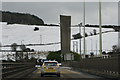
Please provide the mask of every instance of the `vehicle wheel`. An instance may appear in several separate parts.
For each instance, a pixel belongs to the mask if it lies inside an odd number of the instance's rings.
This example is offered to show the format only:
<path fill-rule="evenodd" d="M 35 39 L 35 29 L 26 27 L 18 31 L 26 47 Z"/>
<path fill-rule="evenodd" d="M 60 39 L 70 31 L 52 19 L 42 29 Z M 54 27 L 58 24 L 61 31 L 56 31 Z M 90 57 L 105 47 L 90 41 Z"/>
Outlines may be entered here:
<path fill-rule="evenodd" d="M 60 74 L 57 74 L 57 77 L 60 77 Z"/>
<path fill-rule="evenodd" d="M 44 74 L 41 74 L 41 77 L 44 77 Z"/>

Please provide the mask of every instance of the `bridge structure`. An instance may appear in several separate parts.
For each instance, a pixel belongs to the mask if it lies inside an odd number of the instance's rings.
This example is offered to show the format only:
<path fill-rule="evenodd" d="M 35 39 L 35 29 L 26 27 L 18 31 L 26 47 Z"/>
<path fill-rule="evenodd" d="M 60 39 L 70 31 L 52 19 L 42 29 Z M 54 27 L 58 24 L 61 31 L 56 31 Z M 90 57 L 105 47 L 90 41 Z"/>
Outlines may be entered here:
<path fill-rule="evenodd" d="M 89 78 L 96 79 L 103 79 L 108 80 L 106 79 L 110 80 L 115 79 L 115 80 L 119 79 L 120 74 L 119 69 L 119 63 L 120 57 L 119 53 L 113 56 L 105 57 L 97 57 L 85 58 L 78 60 L 80 61 L 68 60 L 62 61 L 62 66 L 60 67 L 61 73 L 61 77 L 57 77 L 53 75 L 48 75 L 44 77 L 42 77 L 40 76 L 41 72 L 41 66 L 40 68 L 41 64 L 39 67 L 35 67 L 38 66 L 37 61 L 36 59 L 19 58 L 18 60 L 14 61 L 2 61 L 0 64 L 1 68 L 0 68 L 2 72 L 1 72 L 0 76 L 1 74 L 2 79 L 15 79 L 13 78 L 18 79 L 46 79 L 51 80 L 51 78 L 54 79 L 62 79 L 60 80 L 65 79 L 91 79 Z M 32 55 L 34 56 L 35 54 L 33 53 Z M 32 53 L 30 52 L 29 52 L 27 53 Z M 30 57 L 30 54 L 29 55 Z"/>
<path fill-rule="evenodd" d="M 107 57 L 101 57 L 103 56 L 98 57 L 82 58 L 78 61 L 75 61 L 71 59 L 68 59 L 70 52 L 70 40 L 74 40 L 72 39 L 70 39 L 70 33 L 71 17 L 69 16 L 62 16 L 61 14 L 60 18 L 61 36 L 61 42 L 52 43 L 44 44 L 26 44 L 26 46 L 39 46 L 50 45 L 57 44 L 61 43 L 61 54 L 65 57 L 63 61 L 62 60 L 62 65 L 60 69 L 61 69 L 61 77 L 59 78 L 58 79 L 62 79 L 65 78 L 72 79 L 79 78 L 77 79 L 84 78 L 88 78 L 109 79 L 118 79 L 120 75 L 119 64 L 120 57 L 120 53 L 118 52 L 117 51 L 115 55 L 111 55 Z M 36 67 L 36 59 L 29 59 L 28 56 L 33 56 L 37 54 L 38 55 L 36 52 L 32 51 L 9 51 L 1 50 L 1 52 L 5 53 L 12 52 L 10 53 L 14 52 L 16 54 L 14 55 L 16 59 L 15 62 L 9 61 L 1 61 L 0 66 L 1 66 L 0 71 L 1 69 L 1 73 L 0 75 L 2 79 L 6 79 L 17 78 L 15 79 L 22 78 L 20 79 L 27 78 L 25 79 L 29 78 L 34 79 L 34 78 L 39 79 L 43 79 L 40 75 L 41 72 L 40 71 L 41 67 Z M 57 79 L 57 78 L 54 76 L 48 76 L 43 78 L 47 78 L 49 80 L 53 79 Z M 4 45 L 0 47 L 10 47 L 10 45 Z M 98 33 L 95 35 L 99 34 L 101 33 Z M 16 45 L 19 46 L 21 45 Z M 103 33 L 105 33 L 104 31 Z M 67 54 L 69 55 L 66 55 Z"/>

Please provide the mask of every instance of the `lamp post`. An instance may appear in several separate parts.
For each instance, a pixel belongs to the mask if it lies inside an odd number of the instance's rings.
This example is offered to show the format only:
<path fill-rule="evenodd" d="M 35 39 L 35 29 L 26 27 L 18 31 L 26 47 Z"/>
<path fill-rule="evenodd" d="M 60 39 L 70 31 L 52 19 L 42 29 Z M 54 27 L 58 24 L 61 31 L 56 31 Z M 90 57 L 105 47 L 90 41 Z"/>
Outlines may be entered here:
<path fill-rule="evenodd" d="M 100 56 L 102 56 L 102 28 L 101 23 L 102 25 L 101 13 L 101 0 L 99 0 L 99 34 L 100 32 L 99 37 L 99 43 L 100 47 L 99 45 L 100 52 Z"/>
<path fill-rule="evenodd" d="M 84 46 L 83 44 L 84 50 L 84 57 L 85 59 L 86 52 L 86 48 L 85 35 L 85 0 L 84 0 L 83 9 L 83 23 L 84 29 L 83 27 L 84 36 L 84 40 L 83 42 Z"/>

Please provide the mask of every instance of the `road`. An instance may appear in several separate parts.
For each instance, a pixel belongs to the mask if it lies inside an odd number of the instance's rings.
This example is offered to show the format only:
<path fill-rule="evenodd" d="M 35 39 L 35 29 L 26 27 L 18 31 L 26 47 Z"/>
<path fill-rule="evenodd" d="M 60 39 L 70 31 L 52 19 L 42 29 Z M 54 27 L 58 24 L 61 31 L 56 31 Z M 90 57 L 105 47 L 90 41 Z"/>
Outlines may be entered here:
<path fill-rule="evenodd" d="M 61 67 L 60 69 L 61 77 L 57 77 L 56 75 L 47 75 L 43 77 L 41 77 L 40 73 L 41 74 L 40 68 L 39 68 L 31 74 L 27 76 L 30 78 L 102 78 L 101 77 L 93 75 L 87 74 L 88 73 L 77 72 L 70 69 L 69 68 Z"/>

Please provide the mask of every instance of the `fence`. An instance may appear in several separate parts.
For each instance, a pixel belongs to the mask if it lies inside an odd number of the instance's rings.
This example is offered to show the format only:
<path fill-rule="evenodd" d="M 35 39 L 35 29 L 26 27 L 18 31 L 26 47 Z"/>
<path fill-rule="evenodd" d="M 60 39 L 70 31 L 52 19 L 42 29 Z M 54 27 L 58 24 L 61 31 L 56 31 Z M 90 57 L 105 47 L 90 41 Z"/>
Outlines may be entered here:
<path fill-rule="evenodd" d="M 19 78 L 24 77 L 35 70 L 36 68 L 35 69 L 35 64 L 31 63 L 21 63 L 11 62 L 7 63 L 9 62 L 4 62 L 1 64 L 0 65 L 2 65 L 2 69 L 1 67 L 2 71 L 2 75 L 1 73 L 2 78 Z M 23 75 L 23 73 L 24 73 L 24 74 Z"/>
<path fill-rule="evenodd" d="M 119 67 L 120 61 L 119 63 L 120 58 L 120 54 L 119 56 L 106 58 L 94 58 L 82 59 L 79 61 L 72 61 L 68 62 L 67 60 L 67 62 L 63 62 L 63 65 L 72 67 L 73 69 L 79 71 L 77 70 L 82 71 L 83 71 L 97 75 L 98 75 L 109 78 L 118 78 L 120 75 L 120 71 L 119 73 L 120 70 L 119 69 L 120 65 Z"/>

